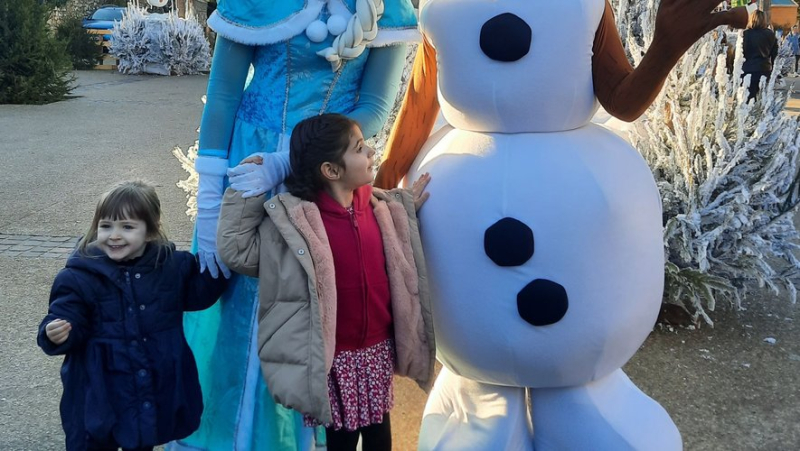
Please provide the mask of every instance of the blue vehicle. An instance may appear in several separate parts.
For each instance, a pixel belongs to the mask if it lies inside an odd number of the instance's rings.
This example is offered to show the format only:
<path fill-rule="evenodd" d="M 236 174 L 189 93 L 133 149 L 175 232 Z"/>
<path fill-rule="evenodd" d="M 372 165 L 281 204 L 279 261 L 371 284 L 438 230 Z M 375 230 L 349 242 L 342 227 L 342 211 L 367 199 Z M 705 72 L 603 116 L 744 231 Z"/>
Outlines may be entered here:
<path fill-rule="evenodd" d="M 120 21 L 126 8 L 114 5 L 105 5 L 100 7 L 82 21 L 82 28 L 89 30 L 112 30 L 115 22 Z M 103 40 L 106 41 L 110 40 L 110 34 L 103 35 Z"/>

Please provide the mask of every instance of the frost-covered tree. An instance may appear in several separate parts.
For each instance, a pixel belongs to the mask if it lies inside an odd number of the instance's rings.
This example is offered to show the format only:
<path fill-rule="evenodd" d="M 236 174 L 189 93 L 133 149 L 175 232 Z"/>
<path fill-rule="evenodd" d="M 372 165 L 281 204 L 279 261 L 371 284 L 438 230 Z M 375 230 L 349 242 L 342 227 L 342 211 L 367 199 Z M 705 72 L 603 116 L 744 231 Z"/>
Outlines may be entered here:
<path fill-rule="evenodd" d="M 713 323 L 707 312 L 714 310 L 717 301 L 724 300 L 739 306 L 749 291 L 767 288 L 775 294 L 784 293 L 795 303 L 797 290 L 793 280 L 800 272 L 800 262 L 795 256 L 800 236 L 793 220 L 798 204 L 796 181 L 798 173 L 799 120 L 783 111 L 789 94 L 775 90 L 775 83 L 781 67 L 777 64 L 769 80 L 762 81 L 762 89 L 756 101 L 746 102 L 749 76 L 742 79 L 742 33 L 718 29 L 703 38 L 689 50 L 669 76 L 660 95 L 632 129 L 630 138 L 652 169 L 662 197 L 666 262 L 665 302 L 682 306 L 697 320 Z M 614 0 L 623 40 L 636 66 L 653 37 L 655 15 L 640 11 L 657 11 L 658 0 Z M 736 41 L 732 64 L 726 43 Z"/>
<path fill-rule="evenodd" d="M 114 25 L 110 53 L 119 59 L 118 70 L 126 74 L 152 73 L 164 75 L 185 75 L 196 74 L 208 69 L 210 65 L 210 46 L 199 23 L 192 17 L 185 19 L 180 18 L 173 12 L 165 14 L 148 14 L 144 9 L 130 3 L 122 20 Z"/>

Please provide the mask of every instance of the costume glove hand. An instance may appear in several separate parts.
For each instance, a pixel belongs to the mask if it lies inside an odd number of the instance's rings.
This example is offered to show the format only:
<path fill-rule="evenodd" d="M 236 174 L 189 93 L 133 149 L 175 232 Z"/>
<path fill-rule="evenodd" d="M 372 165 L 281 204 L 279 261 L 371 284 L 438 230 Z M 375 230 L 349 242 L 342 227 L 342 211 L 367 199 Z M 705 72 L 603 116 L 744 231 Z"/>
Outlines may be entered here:
<path fill-rule="evenodd" d="M 247 158 L 260 157 L 262 161 L 260 164 L 250 162 L 239 165 L 227 171 L 231 187 L 236 190 L 243 192 L 242 197 L 246 198 L 260 195 L 268 191 L 274 191 L 285 179 L 289 175 L 290 169 L 289 152 L 276 152 L 274 153 L 258 153 Z"/>
<path fill-rule="evenodd" d="M 196 221 L 197 251 L 201 272 L 207 269 L 213 278 L 218 278 L 220 270 L 225 278 L 230 278 L 230 271 L 220 258 L 216 246 L 217 225 L 219 217 L 224 184 L 224 175 L 228 165 L 228 161 L 220 158 L 206 157 L 200 156 L 195 163 L 195 167 L 199 175 L 199 180 L 197 198 L 197 217 Z"/>

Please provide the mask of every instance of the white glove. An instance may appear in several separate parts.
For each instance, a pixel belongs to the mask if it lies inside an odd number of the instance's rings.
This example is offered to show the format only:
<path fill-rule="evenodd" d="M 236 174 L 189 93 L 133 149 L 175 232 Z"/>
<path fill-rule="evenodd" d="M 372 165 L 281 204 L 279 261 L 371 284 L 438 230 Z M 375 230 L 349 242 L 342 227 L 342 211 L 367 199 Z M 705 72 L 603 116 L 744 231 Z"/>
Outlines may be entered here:
<path fill-rule="evenodd" d="M 289 152 L 276 152 L 272 153 L 257 153 L 250 156 L 260 156 L 263 160 L 262 164 L 248 163 L 239 165 L 233 168 L 227 170 L 227 174 L 229 178 L 230 185 L 233 189 L 243 192 L 242 197 L 246 198 L 260 195 L 268 191 L 274 191 L 283 182 L 290 172 L 290 167 Z"/>
<path fill-rule="evenodd" d="M 224 185 L 224 179 L 228 164 L 228 160 L 219 158 L 200 156 L 195 160 L 195 168 L 199 175 L 197 199 L 197 217 L 196 222 L 198 255 L 200 264 L 201 272 L 208 269 L 213 278 L 218 278 L 220 270 L 225 278 L 230 278 L 230 271 L 220 258 L 217 251 L 216 242 L 217 228 Z"/>

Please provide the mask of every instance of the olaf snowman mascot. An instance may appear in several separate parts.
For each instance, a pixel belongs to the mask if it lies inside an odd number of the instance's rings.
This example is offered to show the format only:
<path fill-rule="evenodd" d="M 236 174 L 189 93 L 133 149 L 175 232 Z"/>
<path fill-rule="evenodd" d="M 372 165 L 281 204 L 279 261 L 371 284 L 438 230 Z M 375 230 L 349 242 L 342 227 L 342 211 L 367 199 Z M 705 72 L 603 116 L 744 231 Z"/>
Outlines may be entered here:
<path fill-rule="evenodd" d="M 406 173 L 411 181 L 424 172 L 431 173 L 430 199 L 419 213 L 430 274 L 438 358 L 444 365 L 426 406 L 418 447 L 423 450 L 681 450 L 681 436 L 665 409 L 638 389 L 620 369 L 642 344 L 656 320 L 662 295 L 664 265 L 659 194 L 650 171 L 639 154 L 622 139 L 590 121 L 600 102 L 611 115 L 630 122 L 650 106 L 670 70 L 689 47 L 705 33 L 720 25 L 745 26 L 748 12 L 741 8 L 713 14 L 720 0 L 661 0 L 653 43 L 637 69 L 629 65 L 606 0 L 430 0 L 420 5 L 420 27 L 424 38 L 404 102 L 375 184 L 393 187 Z M 448 125 L 429 137 L 439 104 Z"/>

